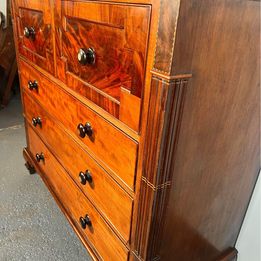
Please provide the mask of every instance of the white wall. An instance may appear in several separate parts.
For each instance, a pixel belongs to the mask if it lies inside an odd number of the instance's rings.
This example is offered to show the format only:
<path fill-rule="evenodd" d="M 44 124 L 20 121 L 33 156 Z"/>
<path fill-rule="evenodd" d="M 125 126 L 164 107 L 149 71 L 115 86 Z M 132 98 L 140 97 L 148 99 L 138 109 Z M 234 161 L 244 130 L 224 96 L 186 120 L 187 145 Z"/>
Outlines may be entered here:
<path fill-rule="evenodd" d="M 0 11 L 4 13 L 5 15 L 6 11 L 6 2 L 8 1 L 4 0 L 0 0 Z"/>
<path fill-rule="evenodd" d="M 243 225 L 237 242 L 236 247 L 239 253 L 238 261 L 261 261 L 261 224 L 260 226 L 261 218 L 261 178 L 259 175 L 259 179 L 257 183 L 250 203 Z"/>

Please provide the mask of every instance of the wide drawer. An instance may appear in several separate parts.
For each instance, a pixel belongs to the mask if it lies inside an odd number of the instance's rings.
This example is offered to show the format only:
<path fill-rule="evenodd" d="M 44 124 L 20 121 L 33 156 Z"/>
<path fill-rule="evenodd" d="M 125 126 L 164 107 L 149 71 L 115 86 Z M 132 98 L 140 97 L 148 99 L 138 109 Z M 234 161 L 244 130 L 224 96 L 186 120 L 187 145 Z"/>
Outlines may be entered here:
<path fill-rule="evenodd" d="M 68 86 L 83 96 L 89 99 L 138 132 L 139 126 L 140 108 L 145 76 L 146 54 L 147 49 L 151 8 L 150 5 L 121 4 L 90 1 L 65 1 L 61 0 L 61 9 L 57 10 L 56 19 L 57 41 L 57 51 L 58 77 L 64 81 Z"/>
<path fill-rule="evenodd" d="M 20 0 L 13 1 L 14 7 L 14 18 L 16 22 L 17 27 L 16 28 L 18 48 L 19 53 L 26 58 L 52 74 L 54 73 L 54 60 L 53 33 L 51 12 L 50 1 Z"/>
<path fill-rule="evenodd" d="M 27 124 L 28 144 L 29 152 L 33 155 L 38 154 L 38 164 L 49 184 L 72 220 L 74 224 L 92 248 L 96 250 L 102 259 L 107 260 L 127 260 L 128 256 L 128 251 L 122 243 L 118 239 L 116 236 L 91 204 L 77 187 L 61 166 L 55 159 L 34 131 Z M 83 220 L 87 214 L 88 219 Z M 87 226 L 84 228 L 81 226 L 83 225 Z M 81 224 L 80 219 L 82 219 L 82 225 Z"/>
<path fill-rule="evenodd" d="M 134 180 L 135 174 L 138 144 L 124 133 L 115 127 L 71 95 L 67 93 L 61 88 L 50 81 L 45 77 L 32 68 L 21 61 L 21 85 L 26 91 L 30 91 L 31 95 L 52 115 L 57 119 L 69 130 L 71 134 L 84 144 L 87 151 L 96 157 L 101 165 L 115 177 L 119 182 L 124 183 L 132 190 L 134 187 Z M 85 125 L 87 122 L 91 124 L 92 128 L 92 134 L 90 138 L 87 134 L 84 138 L 80 137 L 78 129 L 79 124 Z M 37 90 L 28 88 L 28 81 L 32 82 L 37 81 Z"/>
<path fill-rule="evenodd" d="M 84 193 L 91 201 L 102 213 L 115 229 L 122 236 L 126 243 L 129 239 L 132 210 L 132 200 L 124 190 L 116 184 L 108 174 L 90 157 L 86 151 L 77 144 L 61 127 L 58 123 L 54 121 L 50 115 L 46 112 L 23 91 L 23 98 L 25 106 L 25 114 L 29 123 L 41 137 L 50 148 L 53 153 L 59 160 L 63 166 L 68 172 Z"/>

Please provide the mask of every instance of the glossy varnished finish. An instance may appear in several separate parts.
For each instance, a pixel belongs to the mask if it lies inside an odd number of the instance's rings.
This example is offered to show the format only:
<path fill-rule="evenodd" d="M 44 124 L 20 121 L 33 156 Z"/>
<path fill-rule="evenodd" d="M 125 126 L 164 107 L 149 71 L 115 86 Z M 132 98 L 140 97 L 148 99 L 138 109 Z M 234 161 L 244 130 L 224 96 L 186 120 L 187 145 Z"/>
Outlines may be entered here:
<path fill-rule="evenodd" d="M 30 146 L 23 152 L 29 167 L 35 167 L 51 191 L 78 235 L 94 259 L 125 260 L 233 261 L 237 259 L 235 244 L 260 167 L 259 92 L 259 16 L 260 1 L 137 0 L 82 1 L 50 1 L 50 13 L 45 11 L 40 1 L 14 0 L 15 16 L 19 15 L 17 5 L 22 7 L 24 19 L 30 19 L 26 12 L 34 10 L 31 19 L 39 24 L 50 24 L 53 37 L 51 47 L 52 59 L 42 64 L 20 52 L 19 65 L 21 84 L 25 94 L 23 100 L 27 122 L 27 139 Z M 92 235 L 88 229 L 93 215 L 99 228 Z M 110 240 L 106 244 L 97 240 L 98 236 Z M 91 215 L 81 211 L 82 207 L 90 210 Z M 54 63 L 54 70 L 49 70 L 47 64 Z M 41 55 L 41 46 L 37 45 L 35 50 Z M 16 45 L 21 41 L 18 29 Z M 34 88 L 28 88 L 28 80 L 33 83 Z M 50 158 L 53 169 L 46 165 Z M 34 158 L 37 150 L 39 163 Z M 52 178 L 59 169 L 60 175 Z M 32 116 L 36 126 L 32 127 Z"/>
<path fill-rule="evenodd" d="M 168 82 L 164 82 L 155 75 L 152 80 L 151 103 L 150 112 L 148 116 L 147 137 L 147 141 L 145 144 L 145 150 L 146 158 L 144 165 L 143 174 L 141 178 L 141 189 L 139 201 L 139 214 L 137 217 L 137 224 L 135 235 L 135 247 L 136 255 L 142 259 L 151 260 L 157 256 L 161 242 L 162 228 L 163 227 L 166 208 L 165 202 L 167 201 L 171 183 L 172 175 L 170 168 L 172 163 L 169 155 L 175 152 L 178 138 L 180 123 L 188 81 L 186 78 L 182 78 Z M 154 204 L 155 200 L 158 204 Z M 148 236 L 144 237 L 145 233 Z"/>
<path fill-rule="evenodd" d="M 31 98 L 24 91 L 23 98 L 26 105 L 25 112 L 27 120 L 35 130 L 42 138 L 50 148 L 59 160 L 68 171 L 70 175 L 79 186 L 84 193 L 109 221 L 113 227 L 119 234 L 126 243 L 129 239 L 132 211 L 132 201 L 131 197 L 110 178 L 109 174 L 104 171 L 88 154 L 84 149 L 79 146 L 76 142 L 71 139 L 70 135 L 66 134 L 60 125 Z M 90 172 L 92 177 L 92 181 L 83 185 L 80 181 L 79 176 L 79 172 L 84 172 L 87 170 Z M 35 126 L 31 122 L 32 118 L 37 116 L 41 118 L 42 124 Z"/>
<path fill-rule="evenodd" d="M 172 255 L 178 260 L 214 260 L 229 247 L 234 247 L 260 167 L 260 99 L 260 84 L 259 35 L 260 31 L 259 20 L 260 1 L 232 1 L 228 3 L 221 1 L 185 1 L 181 7 L 181 13 L 194 10 L 193 21 L 197 21 L 193 38 L 187 40 L 194 43 L 194 50 L 191 65 L 191 69 L 194 76 L 188 87 L 178 145 L 171 170 L 173 174 L 172 187 L 170 195 L 163 241 L 169 244 L 162 244 L 161 257 L 167 261 L 171 250 Z M 179 61 L 172 61 L 178 69 L 185 64 Z M 181 48 L 182 43 L 177 43 L 176 48 Z M 176 231 L 172 235 L 169 231 Z M 182 22 L 178 26 L 183 27 Z"/>
<path fill-rule="evenodd" d="M 34 155 L 40 151 L 45 155 L 45 161 L 38 163 L 40 169 L 42 169 L 54 191 L 57 195 L 63 205 L 72 217 L 76 227 L 80 230 L 80 232 L 92 246 L 94 250 L 98 251 L 99 255 L 103 258 L 108 260 L 112 258 L 114 260 L 127 260 L 128 251 L 124 246 L 117 238 L 91 204 L 68 176 L 60 164 L 56 160 L 32 129 L 28 127 L 29 140 L 28 145 L 30 152 Z M 79 218 L 84 215 L 88 214 L 92 223 L 91 227 L 86 227 L 86 229 L 82 229 L 79 222 Z"/>
<path fill-rule="evenodd" d="M 180 120 L 180 130 L 171 136 L 163 135 L 160 145 L 159 163 L 166 159 L 165 168 L 159 168 L 153 177 L 160 180 L 165 176 L 166 169 L 171 181 L 161 188 L 161 192 L 148 193 L 150 186 L 141 191 L 140 203 L 146 211 L 150 201 L 154 203 L 149 211 L 156 223 L 144 230 L 137 240 L 137 255 L 145 256 L 149 259 L 159 257 L 163 260 L 169 260 L 170 256 L 174 260 L 236 260 L 237 252 L 234 247 L 260 167 L 259 93 L 259 80 L 260 66 L 258 58 L 259 13 L 260 1 L 225 2 L 219 1 L 213 5 L 213 1 L 180 1 L 178 20 L 172 19 L 168 20 L 163 18 L 159 25 L 159 37 L 156 54 L 161 56 L 156 58 L 153 73 L 164 81 L 169 81 L 191 72 L 193 78 L 189 80 L 185 97 L 184 111 Z M 172 55 L 165 49 L 161 50 L 160 43 L 166 38 L 166 29 L 172 34 Z M 145 253 L 142 252 L 143 246 L 138 245 L 146 240 L 150 243 L 155 240 Z M 176 138 L 178 143 L 173 143 L 172 149 L 168 151 L 169 143 Z M 170 118 L 165 118 L 163 125 L 168 126 Z M 169 1 L 162 1 L 162 6 L 167 5 Z M 144 220 L 142 227 L 151 221 Z M 172 30 L 171 23 L 178 28 Z M 146 133 L 152 133 L 149 127 Z M 167 195 L 163 198 L 160 194 Z"/>
<path fill-rule="evenodd" d="M 22 87 L 27 89 L 28 80 L 32 79 L 37 80 L 39 86 L 38 90 L 32 90 L 31 93 L 40 103 L 45 108 L 58 120 L 81 142 L 86 145 L 86 149 L 92 154 L 99 158 L 99 162 L 114 175 L 116 179 L 120 179 L 119 182 L 124 182 L 130 189 L 134 189 L 134 178 L 138 145 L 129 137 L 106 121 L 94 112 L 86 107 L 73 97 L 64 92 L 60 87 L 51 82 L 40 74 L 29 67 L 25 63 L 21 62 L 22 69 L 21 82 Z M 92 137 L 80 138 L 77 128 L 80 123 L 84 124 L 87 122 L 91 122 L 93 129 L 93 133 Z"/>
<path fill-rule="evenodd" d="M 60 13 L 56 14 L 57 43 L 58 67 L 59 65 L 58 75 L 68 86 L 83 96 L 89 99 L 138 132 L 140 113 L 140 108 L 145 76 L 145 68 L 150 17 L 150 6 L 102 3 L 96 2 L 87 2 L 62 1 Z M 91 64 L 83 64 L 78 61 L 80 49 L 86 49 L 91 48 L 95 54 L 95 58 Z M 138 108 L 130 111 L 128 109 L 133 100 Z M 124 99 L 125 95 L 129 98 Z"/>
<path fill-rule="evenodd" d="M 17 41 L 19 53 L 39 66 L 51 73 L 54 73 L 54 57 L 53 34 L 51 8 L 49 0 L 47 1 L 21 0 L 19 0 L 14 2 L 14 18 L 16 22 L 17 37 Z M 34 30 L 34 35 L 30 36 L 27 38 L 24 34 L 25 29 L 30 30 Z"/>
<path fill-rule="evenodd" d="M 74 221 L 70 214 L 64 206 L 64 202 L 62 203 L 60 199 L 55 192 L 52 186 L 48 181 L 48 177 L 43 171 L 39 164 L 36 163 L 34 158 L 27 146 L 27 148 L 23 148 L 23 155 L 27 165 L 32 169 L 37 171 L 41 177 L 43 181 L 58 205 L 72 227 L 74 231 L 88 251 L 88 252 L 90 256 L 93 260 L 97 260 L 98 258 L 96 251 L 91 247 L 89 243 L 87 243 L 83 235 L 78 229 L 76 226 Z M 27 129 L 27 126 L 24 127 Z"/>

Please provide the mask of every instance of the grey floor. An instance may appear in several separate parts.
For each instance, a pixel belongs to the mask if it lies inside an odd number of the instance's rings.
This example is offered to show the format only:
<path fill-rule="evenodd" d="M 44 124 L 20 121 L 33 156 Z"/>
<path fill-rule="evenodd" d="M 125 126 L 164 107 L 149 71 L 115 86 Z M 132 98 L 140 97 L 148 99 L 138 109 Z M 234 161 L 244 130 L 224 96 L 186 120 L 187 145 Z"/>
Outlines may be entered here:
<path fill-rule="evenodd" d="M 49 192 L 38 175 L 30 175 L 24 166 L 24 160 L 22 156 L 22 150 L 25 145 L 25 135 L 21 111 L 20 96 L 15 96 L 7 108 L 0 110 L 0 261 L 14 261 L 18 260 L 47 261 L 57 260 L 64 261 L 91 260 L 86 251 L 77 237 L 74 233 L 66 219 L 52 198 Z"/>

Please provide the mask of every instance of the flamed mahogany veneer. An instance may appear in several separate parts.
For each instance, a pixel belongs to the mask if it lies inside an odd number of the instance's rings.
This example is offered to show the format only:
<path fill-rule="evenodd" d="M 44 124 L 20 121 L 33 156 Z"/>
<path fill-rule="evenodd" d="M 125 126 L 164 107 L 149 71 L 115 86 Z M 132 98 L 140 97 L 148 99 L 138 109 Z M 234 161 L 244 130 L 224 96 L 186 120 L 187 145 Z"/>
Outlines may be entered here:
<path fill-rule="evenodd" d="M 12 13 L 25 122 L 27 145 L 23 152 L 30 173 L 38 172 L 87 250 L 94 260 L 113 260 L 233 261 L 237 259 L 236 242 L 260 168 L 260 88 L 260 38 L 260 1 L 248 0 L 235 1 L 189 0 L 95 0 L 12 0 Z"/>

